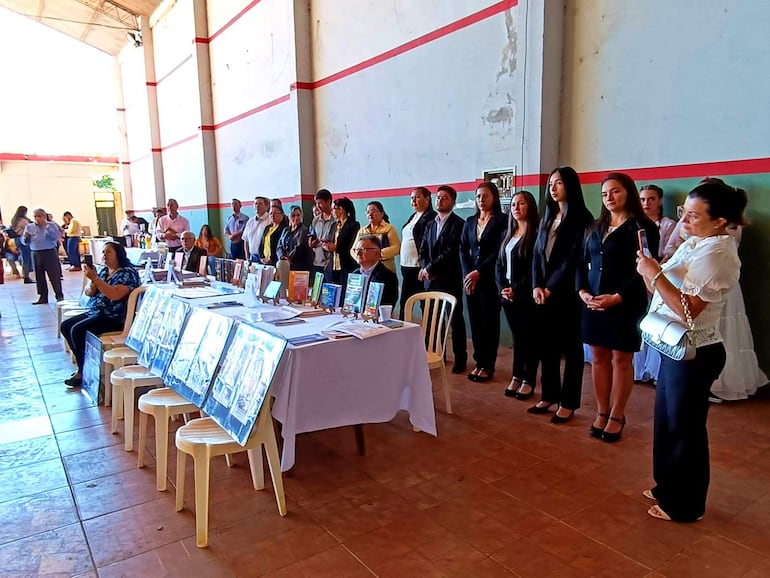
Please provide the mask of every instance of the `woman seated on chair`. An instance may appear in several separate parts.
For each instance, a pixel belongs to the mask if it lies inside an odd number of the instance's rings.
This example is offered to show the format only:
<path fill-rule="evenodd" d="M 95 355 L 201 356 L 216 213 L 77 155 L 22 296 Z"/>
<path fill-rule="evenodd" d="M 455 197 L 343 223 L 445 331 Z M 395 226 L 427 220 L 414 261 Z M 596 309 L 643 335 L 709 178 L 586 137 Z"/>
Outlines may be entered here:
<path fill-rule="evenodd" d="M 98 271 L 92 266 L 83 264 L 84 275 L 90 280 L 84 291 L 90 298 L 88 305 L 88 312 L 63 321 L 61 325 L 61 332 L 67 341 L 76 358 L 78 369 L 72 376 L 64 381 L 68 389 L 82 385 L 82 376 L 86 337 L 88 331 L 97 335 L 109 332 L 122 330 L 126 319 L 128 297 L 132 290 L 140 286 L 141 282 L 138 274 L 129 261 L 124 247 L 115 242 L 106 242 L 103 251 L 103 261 L 105 266 Z"/>

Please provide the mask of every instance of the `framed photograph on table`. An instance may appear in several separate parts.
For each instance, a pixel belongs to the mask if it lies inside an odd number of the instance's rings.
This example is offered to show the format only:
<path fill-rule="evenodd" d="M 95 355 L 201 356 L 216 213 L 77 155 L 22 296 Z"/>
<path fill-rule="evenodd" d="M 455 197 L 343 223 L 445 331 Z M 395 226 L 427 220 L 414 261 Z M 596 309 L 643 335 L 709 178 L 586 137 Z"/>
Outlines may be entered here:
<path fill-rule="evenodd" d="M 202 406 L 227 343 L 234 323 L 231 318 L 213 313 L 203 309 L 196 308 L 191 312 L 166 373 L 165 382 L 167 386 L 173 389 L 198 407 Z"/>
<path fill-rule="evenodd" d="M 186 318 L 190 310 L 190 306 L 181 300 L 171 298 L 167 303 L 161 313 L 160 309 L 152 320 L 141 350 L 138 357 L 139 364 L 149 369 L 153 374 L 163 378 L 170 362 L 183 329 Z"/>
<path fill-rule="evenodd" d="M 210 391 L 204 402 L 203 409 L 219 425 L 241 444 L 245 444 L 252 431 L 273 380 L 277 368 L 286 347 L 286 340 L 250 325 L 242 323 L 238 324 Z"/>
<path fill-rule="evenodd" d="M 150 286 L 145 290 L 132 324 L 128 335 L 126 339 L 125 345 L 137 351 L 141 351 L 144 342 L 153 318 L 154 318 L 157 312 L 162 312 L 167 302 L 171 297 L 169 292 Z"/>

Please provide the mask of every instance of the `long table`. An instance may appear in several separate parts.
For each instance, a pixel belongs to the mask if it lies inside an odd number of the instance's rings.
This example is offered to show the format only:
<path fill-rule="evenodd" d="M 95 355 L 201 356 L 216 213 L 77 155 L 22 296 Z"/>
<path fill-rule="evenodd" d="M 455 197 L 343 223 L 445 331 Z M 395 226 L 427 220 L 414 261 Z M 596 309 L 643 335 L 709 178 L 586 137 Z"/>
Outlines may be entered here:
<path fill-rule="evenodd" d="M 362 340 L 353 337 L 323 341 L 296 347 L 289 344 L 276 372 L 271 392 L 275 399 L 272 411 L 274 418 L 282 424 L 283 449 L 281 470 L 286 471 L 294 466 L 296 436 L 302 433 L 358 424 L 388 422 L 401 410 L 408 410 L 410 422 L 424 432 L 437 436 L 431 381 L 420 326 L 406 322 L 403 327 L 390 330 L 386 333 Z M 278 327 L 268 323 L 257 323 L 263 330 L 289 338 L 318 333 L 342 319 L 341 315 L 325 315 L 306 319 L 302 324 Z M 258 308 L 232 307 L 217 309 L 217 313 L 233 317 L 245 316 L 274 306 L 260 304 Z M 217 302 L 241 300 L 241 294 L 188 300 L 192 306 L 201 306 Z"/>

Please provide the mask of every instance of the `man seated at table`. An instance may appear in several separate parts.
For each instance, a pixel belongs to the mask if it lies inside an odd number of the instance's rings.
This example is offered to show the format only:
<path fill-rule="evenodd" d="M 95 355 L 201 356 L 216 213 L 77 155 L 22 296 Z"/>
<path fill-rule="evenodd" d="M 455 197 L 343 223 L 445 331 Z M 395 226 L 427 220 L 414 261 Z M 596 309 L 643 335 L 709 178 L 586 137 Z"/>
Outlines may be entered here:
<path fill-rule="evenodd" d="M 182 242 L 182 250 L 183 256 L 182 258 L 181 269 L 185 271 L 195 272 L 199 271 L 201 257 L 207 256 L 207 251 L 204 249 L 195 245 L 196 238 L 194 233 L 190 231 L 184 231 L 181 238 Z"/>
<path fill-rule="evenodd" d="M 381 263 L 381 250 L 380 237 L 375 235 L 362 235 L 358 240 L 354 248 L 354 252 L 359 266 L 353 273 L 365 274 L 366 280 L 364 286 L 364 296 L 366 296 L 370 282 L 384 283 L 384 287 L 381 304 L 394 306 L 398 299 L 398 279 L 396 274 Z"/>

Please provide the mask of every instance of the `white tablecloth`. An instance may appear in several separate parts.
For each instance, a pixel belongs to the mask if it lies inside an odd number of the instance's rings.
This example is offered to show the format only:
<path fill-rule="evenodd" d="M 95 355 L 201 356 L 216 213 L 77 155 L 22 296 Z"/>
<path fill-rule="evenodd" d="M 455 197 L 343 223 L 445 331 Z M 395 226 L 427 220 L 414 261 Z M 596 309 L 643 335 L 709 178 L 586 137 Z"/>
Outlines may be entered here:
<path fill-rule="evenodd" d="M 282 471 L 293 468 L 295 460 L 295 437 L 301 433 L 357 424 L 386 422 L 392 420 L 399 410 L 407 410 L 412 424 L 424 432 L 437 436 L 431 381 L 420 326 L 406 322 L 403 327 L 363 340 L 348 338 L 325 341 L 298 347 L 288 346 L 274 378 L 272 392 L 275 399 L 272 414 L 282 425 L 283 448 L 282 457 Z M 305 323 L 281 327 L 265 323 L 258 325 L 268 331 L 288 338 L 317 333 L 343 318 L 339 315 L 309 317 Z M 214 310 L 228 316 L 245 316 L 272 305 L 261 305 L 257 310 L 243 307 L 228 307 Z M 202 305 L 216 302 L 242 300 L 242 295 L 223 296 L 190 300 L 191 305 Z"/>

